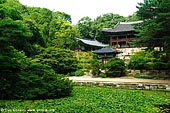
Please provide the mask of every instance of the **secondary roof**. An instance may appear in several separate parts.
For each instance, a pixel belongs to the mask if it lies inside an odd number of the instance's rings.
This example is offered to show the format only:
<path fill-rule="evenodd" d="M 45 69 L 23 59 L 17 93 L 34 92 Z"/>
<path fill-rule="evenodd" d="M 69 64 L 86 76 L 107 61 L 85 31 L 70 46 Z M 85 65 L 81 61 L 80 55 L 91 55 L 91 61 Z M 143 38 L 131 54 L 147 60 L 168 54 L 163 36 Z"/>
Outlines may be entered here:
<path fill-rule="evenodd" d="M 119 53 L 123 53 L 119 50 L 118 50 L 111 48 L 101 48 L 103 49 L 99 49 L 92 52 L 98 54 L 112 53 L 114 53 L 118 54 Z"/>
<path fill-rule="evenodd" d="M 100 42 L 95 39 L 87 39 L 77 38 L 75 39 L 79 40 L 77 41 L 86 45 L 98 47 L 106 47 L 110 45 L 104 44 Z"/>

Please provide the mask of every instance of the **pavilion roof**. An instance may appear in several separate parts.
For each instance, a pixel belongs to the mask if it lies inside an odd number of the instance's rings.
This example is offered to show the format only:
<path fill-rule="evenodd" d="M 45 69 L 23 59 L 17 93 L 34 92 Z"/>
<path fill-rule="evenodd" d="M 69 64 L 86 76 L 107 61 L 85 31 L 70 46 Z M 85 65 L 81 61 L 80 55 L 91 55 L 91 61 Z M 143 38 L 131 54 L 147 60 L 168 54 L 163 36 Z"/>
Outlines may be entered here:
<path fill-rule="evenodd" d="M 112 53 L 118 53 L 116 54 L 121 53 L 123 53 L 119 50 L 118 50 L 111 48 L 101 48 L 103 49 L 94 50 L 93 53 L 99 54 Z"/>
<path fill-rule="evenodd" d="M 108 44 L 104 44 L 100 42 L 95 39 L 87 39 L 77 38 L 78 41 L 82 43 L 90 46 L 101 47 L 105 47 L 110 46 Z"/>
<path fill-rule="evenodd" d="M 135 31 L 134 26 L 132 25 L 138 24 L 143 22 L 141 21 L 137 21 L 133 22 L 121 22 L 117 23 L 117 26 L 116 24 L 114 28 L 103 28 L 102 31 L 104 32 L 108 32 L 115 33 L 124 32 Z"/>

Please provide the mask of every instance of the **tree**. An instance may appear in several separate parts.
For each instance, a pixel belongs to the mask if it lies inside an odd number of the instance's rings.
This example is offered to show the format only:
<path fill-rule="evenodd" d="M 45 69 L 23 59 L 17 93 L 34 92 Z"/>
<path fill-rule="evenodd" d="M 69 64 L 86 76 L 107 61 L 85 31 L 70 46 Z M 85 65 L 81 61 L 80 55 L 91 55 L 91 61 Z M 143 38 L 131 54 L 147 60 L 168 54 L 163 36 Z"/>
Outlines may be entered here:
<path fill-rule="evenodd" d="M 59 20 L 57 19 L 61 20 L 61 19 L 66 21 L 70 23 L 73 22 L 71 20 L 71 16 L 70 15 L 63 12 L 56 11 L 58 12 L 53 12 L 53 18 Z"/>
<path fill-rule="evenodd" d="M 81 19 L 79 21 L 76 26 L 76 28 L 78 31 L 80 35 L 80 37 L 85 38 L 95 38 L 100 41 L 104 43 L 108 43 L 108 41 L 104 35 L 103 35 L 101 31 L 103 28 L 107 28 L 110 27 L 108 28 L 114 27 L 117 23 L 121 21 L 121 22 L 126 20 L 126 18 L 117 14 L 108 13 L 97 17 L 97 18 L 92 21 L 92 19 L 88 17 L 84 17 Z"/>
<path fill-rule="evenodd" d="M 50 28 L 50 35 L 52 35 L 55 37 L 51 40 L 52 42 L 51 41 L 51 46 L 53 46 L 58 48 L 73 49 L 76 45 L 77 43 L 75 39 L 76 32 L 74 27 L 68 22 L 64 20 L 58 19 L 60 20 L 56 20 L 52 21 L 50 26 L 54 26 Z"/>
<path fill-rule="evenodd" d="M 149 49 L 153 49 L 155 47 L 163 47 L 164 49 L 164 51 L 169 51 L 170 47 L 170 33 L 169 35 L 170 29 L 169 30 L 170 24 L 170 20 L 169 22 L 170 14 L 170 1 L 168 0 L 144 0 L 144 3 L 138 3 L 140 4 L 136 7 L 138 8 L 137 15 L 141 18 L 139 19 L 143 19 L 144 21 L 142 25 L 139 29 L 139 37 L 141 37 L 141 40 L 136 43 L 143 45 L 149 47 Z"/>
<path fill-rule="evenodd" d="M 93 38 L 90 33 L 91 33 L 92 29 L 91 26 L 92 22 L 91 17 L 90 19 L 87 15 L 87 17 L 84 17 L 79 20 L 76 26 L 77 29 L 80 35 L 80 37 L 87 38 Z"/>
<path fill-rule="evenodd" d="M 9 6 L 7 3 L 7 2 L 4 1 L 4 4 L 3 1 L 2 2 L 3 4 L 0 4 L 0 20 L 5 19 L 9 19 L 9 18 L 14 20 L 18 20 L 22 19 L 22 18 L 19 11 L 18 11 L 14 8 Z"/>
<path fill-rule="evenodd" d="M 47 65 L 33 62 L 31 59 L 27 58 L 23 53 L 18 51 L 12 47 L 7 47 L 4 51 L 0 51 L 0 93 L 0 99 L 42 99 L 53 98 L 57 98 L 65 96 L 70 95 L 70 94 L 72 90 L 72 86 L 71 81 L 70 81 L 62 76 L 64 75 L 56 74 L 55 72 L 52 68 Z"/>
<path fill-rule="evenodd" d="M 135 12 L 134 14 L 130 15 L 126 18 L 126 21 L 132 22 L 133 21 L 138 21 L 139 19 L 139 18 Z"/>
<path fill-rule="evenodd" d="M 117 14 L 109 13 L 105 14 L 102 15 L 97 17 L 92 23 L 92 30 L 91 32 L 93 33 L 91 33 L 93 37 L 100 41 L 104 43 L 108 43 L 108 37 L 107 37 L 101 32 L 103 28 L 113 28 L 118 22 L 122 22 L 126 20 L 126 18 Z"/>
<path fill-rule="evenodd" d="M 0 15 L 0 71 L 0 99 L 37 99 L 56 98 L 65 96 L 70 95 L 72 90 L 72 86 L 71 81 L 65 78 L 60 74 L 56 74 L 54 70 L 49 66 L 45 64 L 37 63 L 27 57 L 35 52 L 34 47 L 38 48 L 39 46 L 38 44 L 42 45 L 43 40 L 40 35 L 39 28 L 35 25 L 34 21 L 23 21 L 20 11 L 12 7 L 7 3 L 11 0 L 6 0 L 7 2 L 0 1 L 0 8 L 0 12 L 2 12 Z M 26 52 L 27 56 L 23 53 Z"/>

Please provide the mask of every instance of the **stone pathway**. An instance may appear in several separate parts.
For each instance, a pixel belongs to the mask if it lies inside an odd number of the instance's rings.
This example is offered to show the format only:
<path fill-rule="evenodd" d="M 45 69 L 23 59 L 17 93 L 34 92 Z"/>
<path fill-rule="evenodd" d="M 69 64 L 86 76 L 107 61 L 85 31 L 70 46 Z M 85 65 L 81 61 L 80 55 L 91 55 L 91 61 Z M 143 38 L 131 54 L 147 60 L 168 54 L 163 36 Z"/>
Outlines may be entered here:
<path fill-rule="evenodd" d="M 85 86 L 83 85 L 92 86 L 102 86 L 116 88 L 120 88 L 137 89 L 142 89 L 151 90 L 155 90 L 170 91 L 170 80 L 160 80 L 146 79 L 130 78 L 123 78 L 125 77 L 119 78 L 93 78 L 89 76 L 83 76 L 81 77 L 67 77 L 71 80 L 77 85 L 81 85 Z"/>
<path fill-rule="evenodd" d="M 131 78 L 122 78 L 124 77 L 120 78 L 93 78 L 89 76 L 83 76 L 81 77 L 69 77 L 70 80 L 73 80 L 73 82 L 78 82 L 82 81 L 87 82 L 109 82 L 124 83 L 144 83 L 159 84 L 169 84 L 170 86 L 170 80 L 160 80 L 146 79 Z"/>

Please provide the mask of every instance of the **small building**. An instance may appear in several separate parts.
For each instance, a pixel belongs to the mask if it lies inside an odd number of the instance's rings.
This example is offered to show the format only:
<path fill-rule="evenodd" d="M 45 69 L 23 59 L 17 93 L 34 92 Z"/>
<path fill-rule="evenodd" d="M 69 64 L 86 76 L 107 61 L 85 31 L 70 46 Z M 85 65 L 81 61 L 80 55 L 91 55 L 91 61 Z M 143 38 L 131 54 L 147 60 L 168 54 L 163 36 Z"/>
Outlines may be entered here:
<path fill-rule="evenodd" d="M 131 42 L 133 40 L 137 40 L 141 39 L 134 34 L 136 34 L 135 27 L 133 26 L 138 25 L 143 22 L 141 21 L 136 21 L 134 22 L 120 22 L 113 28 L 103 28 L 102 32 L 109 37 L 110 37 L 110 46 L 112 47 L 114 46 L 116 48 L 129 48 L 130 46 L 129 42 Z"/>
<path fill-rule="evenodd" d="M 91 39 L 87 38 L 89 39 L 85 38 L 76 38 L 80 46 L 80 49 L 84 51 L 89 51 L 98 49 L 103 48 L 109 46 L 108 44 L 104 44 L 100 42 L 95 39 Z"/>
<path fill-rule="evenodd" d="M 104 48 L 96 50 L 95 50 L 92 52 L 99 55 L 99 58 L 103 59 L 102 60 L 102 64 L 106 64 L 109 59 L 116 56 L 116 54 L 123 53 L 119 50 L 118 50 L 111 48 Z"/>

